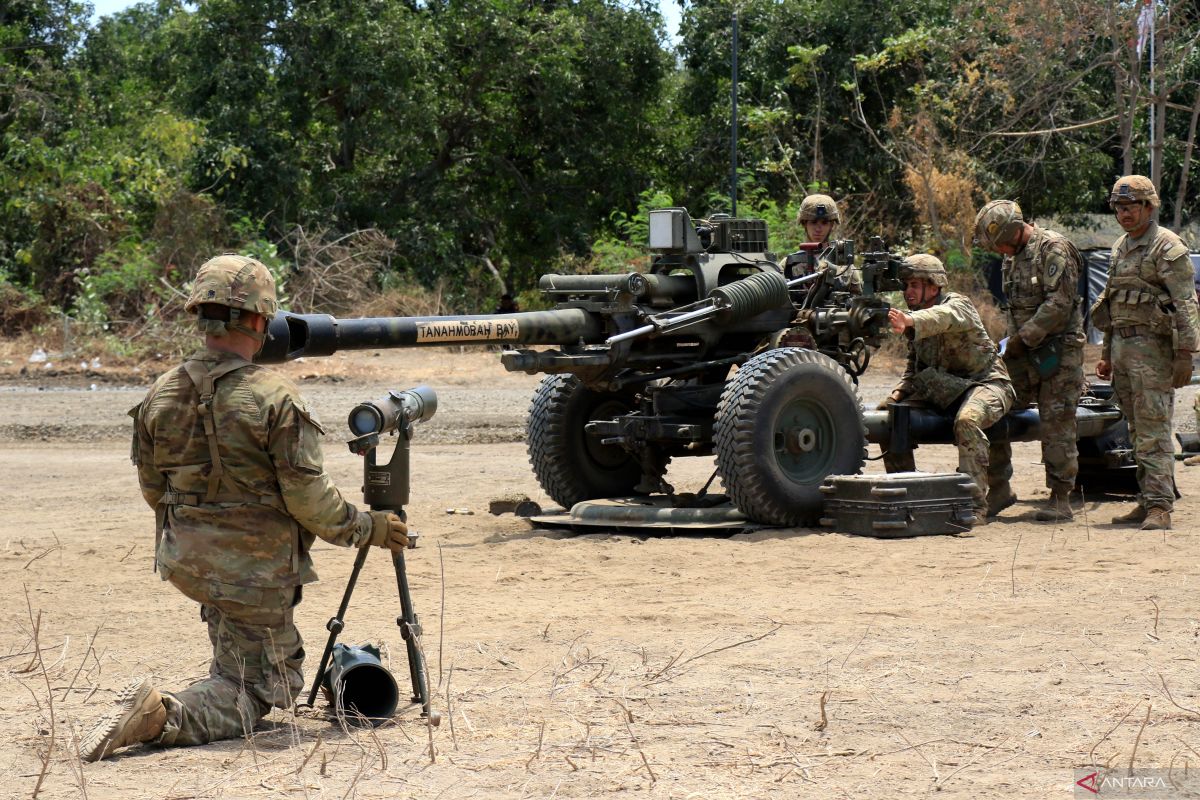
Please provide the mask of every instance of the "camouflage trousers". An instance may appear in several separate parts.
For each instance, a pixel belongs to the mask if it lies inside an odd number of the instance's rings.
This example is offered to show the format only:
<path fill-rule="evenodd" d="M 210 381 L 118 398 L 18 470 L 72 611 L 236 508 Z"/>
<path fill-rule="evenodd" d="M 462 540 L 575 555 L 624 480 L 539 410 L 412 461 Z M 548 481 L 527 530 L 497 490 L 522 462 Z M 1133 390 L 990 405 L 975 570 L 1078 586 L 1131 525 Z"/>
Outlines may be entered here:
<path fill-rule="evenodd" d="M 990 383 L 973 387 L 967 392 L 956 413 L 954 423 L 954 436 L 959 456 L 958 471 L 971 477 L 974 484 L 973 502 L 977 512 L 985 508 L 989 481 L 990 447 L 984 431 L 1003 417 L 1013 406 L 1013 392 L 1007 385 Z M 890 473 L 916 470 L 914 454 L 910 452 L 895 454 L 885 452 L 883 458 L 886 471 Z"/>
<path fill-rule="evenodd" d="M 247 735 L 272 708 L 291 709 L 304 684 L 301 671 L 304 655 L 301 637 L 293 621 L 293 608 L 299 597 L 298 588 L 264 589 L 254 605 L 248 605 L 222 597 L 214 597 L 205 583 L 175 572 L 168 579 L 187 596 L 201 601 L 201 619 L 207 623 L 213 654 L 208 677 L 180 691 L 162 694 L 168 712 L 165 728 L 157 743 L 166 746 L 188 746 Z"/>
<path fill-rule="evenodd" d="M 1069 492 L 1073 490 L 1078 472 L 1077 428 L 1076 411 L 1084 383 L 1082 346 L 1063 346 L 1059 369 L 1047 379 L 1042 379 L 1031 361 L 1026 357 L 1005 360 L 1016 394 L 1016 408 L 1037 404 L 1040 422 L 1042 460 L 1045 466 L 1047 487 L 1054 491 Z M 991 443 L 989 489 L 996 489 L 1008 484 L 1012 476 L 1011 446 L 1008 441 Z"/>
<path fill-rule="evenodd" d="M 1111 341 L 1112 383 L 1118 403 L 1127 420 L 1137 468 L 1136 473 L 1139 488 L 1138 503 L 1148 509 L 1155 508 L 1172 511 L 1175 495 L 1174 470 L 1174 446 L 1172 440 L 1172 425 L 1174 394 L 1172 383 L 1173 348 L 1169 337 L 1149 335 L 1126 338 L 1114 333 Z"/>

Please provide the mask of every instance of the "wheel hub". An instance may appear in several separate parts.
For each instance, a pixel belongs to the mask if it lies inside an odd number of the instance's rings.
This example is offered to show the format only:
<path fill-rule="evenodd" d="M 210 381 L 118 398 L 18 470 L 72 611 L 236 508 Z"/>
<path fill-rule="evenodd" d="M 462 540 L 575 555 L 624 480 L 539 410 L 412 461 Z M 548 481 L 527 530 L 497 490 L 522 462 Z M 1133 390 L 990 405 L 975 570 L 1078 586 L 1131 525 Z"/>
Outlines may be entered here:
<path fill-rule="evenodd" d="M 774 448 L 776 460 L 781 469 L 793 480 L 803 483 L 819 482 L 825 477 L 836 443 L 836 432 L 834 423 L 828 411 L 821 402 L 806 398 L 795 398 L 784 406 L 774 426 Z"/>
<path fill-rule="evenodd" d="M 818 446 L 818 433 L 811 428 L 804 428 L 792 428 L 784 432 L 785 445 L 788 452 L 793 455 L 810 452 Z"/>

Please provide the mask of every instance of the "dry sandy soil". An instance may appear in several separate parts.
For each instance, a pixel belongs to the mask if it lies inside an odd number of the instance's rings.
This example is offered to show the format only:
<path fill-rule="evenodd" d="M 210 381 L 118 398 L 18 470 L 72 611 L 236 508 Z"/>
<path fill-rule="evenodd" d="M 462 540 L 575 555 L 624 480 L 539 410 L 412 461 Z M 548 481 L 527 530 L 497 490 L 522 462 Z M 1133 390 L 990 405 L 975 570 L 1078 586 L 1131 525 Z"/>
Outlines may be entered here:
<path fill-rule="evenodd" d="M 1088 498 L 1086 515 L 1061 526 L 1033 523 L 1030 501 L 971 535 L 878 540 L 800 529 L 721 536 L 572 535 L 533 529 L 522 519 L 487 514 L 488 500 L 513 491 L 547 502 L 530 473 L 521 441 L 522 420 L 536 377 L 507 375 L 489 352 L 422 351 L 289 364 L 332 432 L 326 460 L 338 483 L 356 498 L 362 468 L 336 437 L 349 407 L 389 389 L 428 381 L 442 396 L 438 416 L 417 434 L 410 520 L 424 536 L 408 562 L 442 726 L 429 730 L 410 708 L 373 734 L 342 729 L 319 709 L 275 714 L 248 738 L 189 749 L 140 748 L 83 768 L 73 754 L 77 733 L 102 713 L 130 676 L 150 673 L 163 688 L 181 687 L 206 673 L 208 643 L 195 606 L 151 573 L 153 514 L 141 503 L 127 456 L 125 412 L 145 390 L 104 374 L 47 380 L 13 378 L 0 385 L 0 562 L 3 626 L 0 636 L 0 793 L 6 797 L 169 798 L 577 797 L 640 796 L 660 798 L 1063 797 L 1072 792 L 1073 769 L 1098 764 L 1200 768 L 1200 615 L 1196 602 L 1200 571 L 1200 468 L 1180 468 L 1176 529 L 1164 535 L 1113 527 L 1107 519 L 1127 505 L 1119 498 Z M 406 676 L 394 578 L 382 557 L 371 557 L 356 591 L 342 640 L 382 642 L 398 677 Z M 312 673 L 351 565 L 352 553 L 321 544 L 313 554 L 322 577 L 297 611 Z M 1017 446 L 1018 490 L 1024 502 L 1044 498 L 1036 445 Z M 676 487 L 697 489 L 712 468 L 710 459 L 673 466 Z M 953 467 L 952 447 L 920 449 L 918 465 L 933 471 Z M 874 371 L 862 394 L 873 405 L 893 382 L 887 369 Z M 1179 405 L 1190 412 L 1191 389 Z"/>

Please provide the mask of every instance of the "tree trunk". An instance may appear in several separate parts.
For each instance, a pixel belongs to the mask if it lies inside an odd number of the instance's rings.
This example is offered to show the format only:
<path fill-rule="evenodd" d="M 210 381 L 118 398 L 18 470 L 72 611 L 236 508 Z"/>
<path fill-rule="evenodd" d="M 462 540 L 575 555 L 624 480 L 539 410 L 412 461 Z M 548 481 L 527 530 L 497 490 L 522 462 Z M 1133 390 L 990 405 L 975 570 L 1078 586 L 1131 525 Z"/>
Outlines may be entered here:
<path fill-rule="evenodd" d="M 1122 158 L 1122 174 L 1127 175 L 1132 172 L 1132 137 L 1133 119 L 1136 108 L 1136 92 L 1132 76 L 1118 66 L 1115 70 L 1115 95 L 1118 118 L 1118 125 Z"/>
<path fill-rule="evenodd" d="M 1187 138 L 1181 166 L 1181 173 L 1174 204 L 1172 229 L 1177 231 L 1181 228 L 1189 174 L 1197 131 L 1197 125 L 1200 118 L 1200 84 L 1198 84 L 1194 103 L 1192 109 Z"/>
<path fill-rule="evenodd" d="M 1153 127 L 1154 137 L 1150 144 L 1150 177 L 1157 191 L 1161 188 L 1162 180 L 1162 160 L 1167 96 L 1169 92 L 1167 88 L 1164 72 L 1155 63 L 1152 67 L 1152 75 L 1159 78 L 1156 84 L 1156 90 L 1154 95 L 1151 99 L 1152 103 L 1150 111 L 1154 121 Z M 1161 59 L 1162 55 L 1163 35 L 1161 27 L 1155 32 L 1154 43 L 1156 58 Z"/>

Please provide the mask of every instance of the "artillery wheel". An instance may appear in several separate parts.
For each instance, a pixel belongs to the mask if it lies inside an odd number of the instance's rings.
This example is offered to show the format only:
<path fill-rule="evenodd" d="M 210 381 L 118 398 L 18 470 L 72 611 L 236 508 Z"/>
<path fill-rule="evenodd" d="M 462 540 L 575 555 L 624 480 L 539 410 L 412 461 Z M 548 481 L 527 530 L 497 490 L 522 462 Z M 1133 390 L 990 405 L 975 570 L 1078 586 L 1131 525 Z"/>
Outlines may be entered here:
<path fill-rule="evenodd" d="M 527 427 L 527 444 L 530 461 L 539 484 L 554 501 L 567 509 L 583 500 L 631 495 L 641 475 L 638 459 L 619 446 L 602 444 L 598 438 L 585 434 L 584 427 L 589 421 L 616 417 L 632 411 L 632 396 L 597 392 L 587 388 L 572 374 L 559 374 L 543 377 L 530 406 Z"/>
<path fill-rule="evenodd" d="M 860 473 L 866 456 L 866 441 L 861 401 L 851 376 L 832 359 L 814 351 L 795 348 L 777 348 L 756 356 L 745 363 L 725 387 L 715 417 L 715 441 L 718 471 L 734 504 L 751 519 L 766 524 L 785 526 L 812 525 L 818 520 L 824 503 L 820 487 L 827 475 Z"/>

